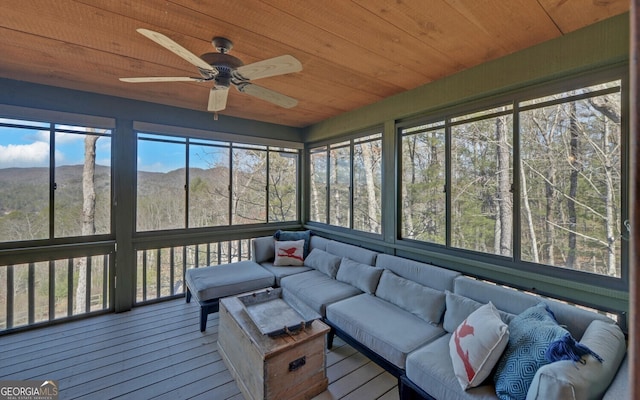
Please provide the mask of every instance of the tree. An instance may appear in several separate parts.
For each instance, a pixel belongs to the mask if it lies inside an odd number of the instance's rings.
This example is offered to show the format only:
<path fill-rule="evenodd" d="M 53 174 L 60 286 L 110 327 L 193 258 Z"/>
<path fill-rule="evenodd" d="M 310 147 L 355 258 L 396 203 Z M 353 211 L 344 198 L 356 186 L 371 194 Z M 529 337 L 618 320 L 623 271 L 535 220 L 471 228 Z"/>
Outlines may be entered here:
<path fill-rule="evenodd" d="M 84 162 L 82 178 L 82 191 L 83 195 L 82 218 L 82 236 L 95 235 L 95 213 L 96 205 L 95 182 L 96 143 L 100 136 L 96 135 L 86 135 L 84 141 Z M 75 260 L 75 265 L 78 275 L 78 284 L 76 290 L 76 296 L 75 313 L 78 314 L 85 312 L 90 306 L 86 304 L 87 282 L 87 258 L 82 257 Z"/>
<path fill-rule="evenodd" d="M 510 132 L 508 130 L 508 122 L 506 116 L 496 117 L 497 174 L 497 189 L 496 198 L 497 208 L 495 247 L 495 254 L 507 255 L 511 255 L 512 249 L 513 205 L 511 189 L 510 166 L 510 159 L 511 149 L 509 143 Z"/>
<path fill-rule="evenodd" d="M 381 233 L 380 220 L 380 204 L 379 200 L 380 194 L 380 161 L 381 157 L 380 140 L 373 140 L 354 145 L 354 169 L 353 173 L 355 190 L 354 195 L 354 229 L 375 233 Z M 362 191 L 362 176 L 364 179 L 364 194 Z"/>

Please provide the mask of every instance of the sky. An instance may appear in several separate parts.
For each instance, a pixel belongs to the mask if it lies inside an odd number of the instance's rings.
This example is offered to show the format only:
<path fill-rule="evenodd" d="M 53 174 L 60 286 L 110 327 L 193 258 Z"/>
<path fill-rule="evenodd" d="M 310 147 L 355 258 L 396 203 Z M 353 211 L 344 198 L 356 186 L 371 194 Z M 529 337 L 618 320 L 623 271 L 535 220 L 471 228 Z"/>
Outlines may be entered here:
<path fill-rule="evenodd" d="M 33 125 L 41 125 L 29 129 L 0 126 L 0 168 L 23 167 L 48 167 L 49 163 L 50 141 L 50 135 L 48 129 L 41 129 L 47 124 L 29 123 Z M 56 152 L 55 156 L 56 166 L 82 164 L 84 160 L 84 135 L 58 132 L 56 136 Z M 101 137 L 96 144 L 96 161 L 98 165 L 111 165 L 111 139 L 107 137 Z M 16 123 L 15 120 L 0 119 L 0 123 Z M 66 126 L 58 126 L 62 129 L 71 128 Z M 73 129 L 78 130 L 75 126 Z"/>
<path fill-rule="evenodd" d="M 8 168 L 49 167 L 50 142 L 49 123 L 44 123 L 13 120 L 0 118 L 0 169 Z M 137 165 L 139 171 L 158 172 L 168 172 L 185 167 L 186 140 L 182 138 L 176 138 L 146 134 L 140 134 L 143 138 L 163 140 L 138 140 L 137 153 Z M 81 127 L 58 125 L 58 129 L 75 131 L 81 134 L 75 133 L 55 132 L 55 165 L 81 165 L 84 161 L 84 137 L 82 133 L 89 130 Z M 189 161 L 190 167 L 207 169 L 217 165 L 229 165 L 229 148 L 212 146 L 203 144 L 221 144 L 220 142 L 196 141 L 190 145 L 190 152 Z M 104 166 L 111 166 L 111 137 L 102 136 L 96 143 L 96 164 Z M 30 128 L 19 128 L 6 126 L 2 124 L 29 125 Z"/>

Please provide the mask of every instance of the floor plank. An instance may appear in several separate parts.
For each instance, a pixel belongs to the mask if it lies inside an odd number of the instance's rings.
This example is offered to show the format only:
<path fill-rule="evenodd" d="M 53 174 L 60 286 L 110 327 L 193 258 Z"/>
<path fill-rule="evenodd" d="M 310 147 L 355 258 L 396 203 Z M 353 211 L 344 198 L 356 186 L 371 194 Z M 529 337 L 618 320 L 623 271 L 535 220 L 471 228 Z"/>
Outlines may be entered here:
<path fill-rule="evenodd" d="M 243 400 L 242 396 L 234 380 L 222 361 L 217 349 L 218 313 L 209 314 L 206 333 L 199 332 L 199 309 L 194 303 L 188 304 L 180 299 L 135 308 L 129 312 L 103 315 L 42 328 L 0 336 L 0 380 L 58 380 L 61 399 L 203 399 Z M 398 400 L 397 380 L 337 337 L 333 348 L 328 352 L 326 361 L 329 389 L 313 400 L 364 399 Z"/>

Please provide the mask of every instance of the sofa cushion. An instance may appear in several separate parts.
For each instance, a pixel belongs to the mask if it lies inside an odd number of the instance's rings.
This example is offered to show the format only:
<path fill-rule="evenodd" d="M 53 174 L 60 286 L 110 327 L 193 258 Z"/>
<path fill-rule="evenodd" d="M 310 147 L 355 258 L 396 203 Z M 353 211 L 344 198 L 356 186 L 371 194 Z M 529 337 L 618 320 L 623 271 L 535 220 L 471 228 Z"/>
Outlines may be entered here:
<path fill-rule="evenodd" d="M 551 343 L 560 339 L 568 332 L 559 325 L 545 303 L 539 303 L 538 305 L 531 307 L 515 317 L 509 324 L 510 337 L 507 347 L 496 368 L 494 379 L 497 394 L 499 398 L 505 400 L 522 399 L 526 397 L 529 388 L 536 372 L 540 367 L 549 363 L 544 356 Z"/>
<path fill-rule="evenodd" d="M 311 231 L 308 230 L 304 231 L 287 231 L 277 230 L 274 234 L 274 238 L 278 241 L 291 241 L 304 240 L 303 253 L 303 259 L 309 254 L 309 244 L 311 235 Z"/>
<path fill-rule="evenodd" d="M 327 307 L 326 315 L 328 320 L 364 345 L 400 368 L 404 368 L 407 355 L 421 346 L 444 334 L 444 330 L 439 326 L 432 325 L 390 303 L 370 294 L 362 294 L 332 304 Z"/>
<path fill-rule="evenodd" d="M 443 336 L 409 354 L 406 360 L 406 376 L 416 385 L 436 399 L 457 400 L 479 400 L 496 399 L 495 390 L 489 379 L 482 385 L 467 390 L 463 390 L 454 373 L 451 359 L 449 355 L 449 342 L 452 335 L 448 333 Z"/>
<path fill-rule="evenodd" d="M 487 378 L 498 361 L 507 344 L 509 336 L 508 328 L 491 302 L 480 307 L 469 315 L 452 334 L 449 344 L 450 348 L 450 354 L 455 374 L 461 386 L 465 390 L 479 385 Z"/>
<path fill-rule="evenodd" d="M 378 253 L 364 248 L 332 240 L 326 243 L 326 251 L 332 254 L 336 255 L 340 258 L 345 257 L 349 258 L 357 262 L 370 265 L 374 265 Z"/>
<path fill-rule="evenodd" d="M 262 262 L 260 265 L 271 273 L 275 276 L 275 284 L 280 287 L 281 283 L 281 279 L 288 276 L 312 270 L 312 268 L 305 266 L 276 266 L 271 262 Z"/>
<path fill-rule="evenodd" d="M 616 322 L 606 316 L 587 309 L 582 309 L 573 305 L 548 299 L 541 300 L 547 305 L 560 325 L 569 331 L 574 338 L 581 338 L 589 325 L 595 320 L 599 320 L 610 323 L 614 323 Z"/>
<path fill-rule="evenodd" d="M 290 241 L 276 241 L 275 246 L 275 256 L 273 264 L 277 266 L 302 266 L 304 262 L 303 251 L 305 243 L 304 239 L 300 240 Z"/>
<path fill-rule="evenodd" d="M 273 261 L 275 253 L 275 238 L 272 236 L 261 237 L 253 238 L 251 241 L 252 258 L 256 263 L 271 262 Z"/>
<path fill-rule="evenodd" d="M 432 324 L 439 324 L 445 309 L 445 293 L 419 284 L 399 276 L 388 270 L 384 270 L 375 293 L 377 297 L 384 299 Z"/>
<path fill-rule="evenodd" d="M 474 300 L 446 291 L 445 290 L 446 300 L 446 309 L 443 321 L 443 327 L 447 332 L 451 333 L 473 312 L 482 306 L 483 304 Z M 508 324 L 515 315 L 498 310 L 497 310 L 503 322 Z"/>
<path fill-rule="evenodd" d="M 282 288 L 288 290 L 299 299 L 324 317 L 326 314 L 326 307 L 330 304 L 362 293 L 360 290 L 346 283 L 338 281 L 317 270 L 313 270 L 293 275 L 282 278 L 281 283 Z"/>
<path fill-rule="evenodd" d="M 624 356 L 626 349 L 624 334 L 617 325 L 595 319 L 588 327 L 580 341 L 602 358 L 602 363 L 590 355 L 583 356 L 583 362 L 576 362 L 565 360 L 551 363 L 541 367 L 536 373 L 527 394 L 527 400 L 562 400 L 601 399 L 616 373 Z"/>
<path fill-rule="evenodd" d="M 330 241 L 329 239 L 316 235 L 311 235 L 310 241 L 309 244 L 309 250 L 310 252 L 315 248 L 325 251 L 326 251 L 326 246 Z"/>
<path fill-rule="evenodd" d="M 341 262 L 341 258 L 322 250 L 318 249 L 313 249 L 307 258 L 305 259 L 304 264 L 305 266 L 313 268 L 325 274 L 331 278 L 335 278 L 339 267 Z"/>
<path fill-rule="evenodd" d="M 604 395 L 602 400 L 614 400 L 625 399 L 630 398 L 630 389 L 631 391 L 629 380 L 630 375 L 629 370 L 629 360 L 630 358 L 627 354 L 624 358 L 619 369 L 614 378 L 612 382 L 607 389 Z"/>
<path fill-rule="evenodd" d="M 404 258 L 387 254 L 379 254 L 376 260 L 376 266 L 390 270 L 397 275 L 417 283 L 442 291 L 448 290 L 453 291 L 454 283 L 454 279 L 460 275 L 459 272 Z"/>
<path fill-rule="evenodd" d="M 467 277 L 458 277 L 455 281 L 454 293 L 470 298 L 484 304 L 490 301 L 495 305 L 497 309 L 512 314 L 519 314 L 528 308 L 542 302 L 547 304 L 555 316 L 556 320 L 570 332 L 576 338 L 582 337 L 587 326 L 595 319 L 611 322 L 615 322 L 603 315 L 568 304 L 557 301 L 546 299 L 510 288 Z"/>
<path fill-rule="evenodd" d="M 479 280 L 464 276 L 456 278 L 454 285 L 454 293 L 461 296 L 474 300 L 482 304 L 485 304 L 491 301 L 497 309 L 516 315 L 537 304 L 542 300 L 539 297 L 510 288 Z"/>
<path fill-rule="evenodd" d="M 336 277 L 337 280 L 350 284 L 356 287 L 362 291 L 370 294 L 375 292 L 383 269 L 369 265 L 356 262 L 348 258 L 344 257 L 341 261 Z"/>
<path fill-rule="evenodd" d="M 222 265 L 188 269 L 186 273 L 185 278 L 188 287 L 193 296 L 199 301 L 205 301 L 229 296 L 249 291 L 268 287 L 273 285 L 274 281 L 274 275 L 253 261 L 242 261 Z"/>

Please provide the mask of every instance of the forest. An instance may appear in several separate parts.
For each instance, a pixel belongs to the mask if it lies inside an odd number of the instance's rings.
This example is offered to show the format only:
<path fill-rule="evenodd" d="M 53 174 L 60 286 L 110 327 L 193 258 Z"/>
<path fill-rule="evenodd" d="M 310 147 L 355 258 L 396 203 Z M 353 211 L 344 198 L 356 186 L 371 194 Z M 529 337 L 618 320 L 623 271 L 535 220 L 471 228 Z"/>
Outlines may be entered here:
<path fill-rule="evenodd" d="M 402 133 L 402 237 L 443 245 L 448 243 L 452 247 L 509 257 L 532 263 L 549 265 L 615 277 L 621 277 L 621 243 L 625 234 L 623 226 L 621 178 L 622 160 L 621 104 L 620 81 L 520 103 L 516 113 L 512 104 L 431 123 L 405 128 Z M 447 157 L 446 136 L 450 135 L 450 153 Z M 450 177 L 447 178 L 447 158 L 450 164 Z M 518 246 L 514 247 L 515 232 Z M 447 233 L 447 215 L 450 225 Z"/>

